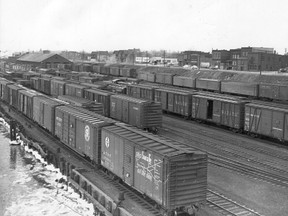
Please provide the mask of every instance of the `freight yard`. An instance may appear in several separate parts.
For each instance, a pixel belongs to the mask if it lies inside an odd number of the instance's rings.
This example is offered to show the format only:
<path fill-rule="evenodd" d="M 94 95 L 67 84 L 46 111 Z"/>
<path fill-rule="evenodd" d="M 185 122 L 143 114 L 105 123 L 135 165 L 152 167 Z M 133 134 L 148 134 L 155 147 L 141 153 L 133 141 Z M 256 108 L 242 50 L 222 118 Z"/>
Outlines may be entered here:
<path fill-rule="evenodd" d="M 285 215 L 288 211 L 286 203 L 288 198 L 287 147 L 288 127 L 286 119 L 288 111 L 287 104 L 286 77 L 274 74 L 266 75 L 240 73 L 224 71 L 192 70 L 177 68 L 144 67 L 120 64 L 106 65 L 94 63 L 86 69 L 91 71 L 49 70 L 39 70 L 27 72 L 1 73 L 0 84 L 1 112 L 6 118 L 15 120 L 23 138 L 29 144 L 29 139 L 35 140 L 39 143 L 46 159 L 60 169 L 63 174 L 68 177 L 68 182 L 87 200 L 93 203 L 95 211 L 107 215 L 234 215 Z"/>

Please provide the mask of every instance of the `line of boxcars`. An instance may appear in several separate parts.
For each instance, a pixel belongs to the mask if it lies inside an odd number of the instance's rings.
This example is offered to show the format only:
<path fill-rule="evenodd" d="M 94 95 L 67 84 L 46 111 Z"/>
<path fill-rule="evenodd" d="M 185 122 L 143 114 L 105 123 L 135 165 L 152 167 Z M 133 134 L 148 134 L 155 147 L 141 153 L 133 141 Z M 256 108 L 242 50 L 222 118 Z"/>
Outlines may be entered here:
<path fill-rule="evenodd" d="M 168 87 L 161 84 L 154 83 L 146 84 L 131 84 L 126 86 L 126 95 L 145 101 L 152 101 L 160 103 L 163 111 L 177 114 L 185 117 L 217 124 L 239 131 L 243 131 L 246 133 L 256 134 L 287 142 L 288 140 L 288 128 L 286 118 L 288 106 L 279 104 L 279 103 L 251 100 L 244 96 L 237 96 L 197 90 L 172 86 Z M 69 84 L 67 80 L 50 79 L 46 82 L 51 82 L 50 90 L 52 95 L 70 94 L 69 92 L 65 90 L 65 86 L 71 86 L 75 89 L 71 95 L 85 98 L 103 104 L 104 115 L 114 118 L 141 128 L 144 127 L 134 121 L 133 116 L 139 116 L 140 119 L 153 119 L 149 122 L 152 123 L 154 118 L 161 115 L 158 111 L 153 113 L 149 112 L 152 116 L 146 117 L 142 114 L 142 110 L 138 109 L 139 113 L 134 113 L 129 116 L 129 109 L 127 112 L 127 106 L 117 99 L 127 99 L 125 96 L 115 95 L 111 92 L 99 89 L 100 87 L 93 88 L 92 84 L 89 86 L 81 84 Z M 138 103 L 140 101 L 130 98 L 128 99 Z M 252 104 L 256 104 L 253 109 L 249 108 Z M 186 76 L 186 83 L 190 81 Z M 254 88 L 247 87 L 247 91 Z M 111 105 L 112 99 L 115 104 Z M 57 85 L 53 83 L 62 83 Z M 234 84 L 237 90 L 237 84 Z"/>
<path fill-rule="evenodd" d="M 82 98 L 98 103 L 103 104 L 103 112 L 104 116 L 110 117 L 137 127 L 141 129 L 146 129 L 150 131 L 156 132 L 157 128 L 161 127 L 162 123 L 162 115 L 161 104 L 153 101 L 141 99 L 137 99 L 129 96 L 120 94 L 116 94 L 112 92 L 107 90 L 106 86 L 102 84 L 94 84 L 74 82 L 71 83 L 71 80 L 60 79 L 56 77 L 48 77 L 31 77 L 31 86 L 32 88 L 45 94 L 55 96 L 55 97 L 65 95 Z M 101 89 L 105 87 L 105 90 Z"/>
<path fill-rule="evenodd" d="M 267 102 L 258 100 L 250 100 L 245 97 L 206 92 L 191 90 L 190 91 L 177 88 L 153 86 L 149 85 L 127 85 L 127 94 L 134 97 L 152 100 L 161 103 L 163 111 L 176 114 L 184 117 L 188 119 L 201 120 L 230 128 L 239 131 L 243 131 L 246 133 L 256 134 L 287 142 L 288 140 L 288 105 L 272 102 Z"/>
<path fill-rule="evenodd" d="M 0 92 L 1 104 L 4 101 L 35 122 L 55 136 L 64 144 L 84 156 L 89 157 L 92 161 L 120 178 L 127 184 L 136 189 L 155 201 L 161 208 L 164 214 L 174 215 L 175 211 L 192 213 L 195 206 L 205 202 L 206 198 L 207 180 L 207 155 L 192 148 L 182 148 L 183 144 L 155 135 L 125 124 L 116 122 L 115 120 L 93 113 L 80 107 L 69 105 L 57 99 L 51 98 L 38 92 L 27 89 L 10 82 L 6 80 L 0 79 Z"/>
<path fill-rule="evenodd" d="M 87 67 L 73 67 L 74 70 L 79 71 L 87 71 L 104 75 L 107 75 L 119 77 L 127 77 L 136 78 L 147 81 L 155 83 L 159 83 L 169 85 L 181 87 L 202 90 L 206 90 L 210 91 L 242 96 L 247 96 L 259 99 L 263 98 L 264 99 L 286 101 L 288 101 L 288 85 L 279 83 L 270 83 L 268 82 L 264 83 L 226 80 L 201 78 L 183 76 L 170 73 L 156 72 L 158 73 L 140 72 L 139 73 L 138 69 L 145 66 L 112 64 L 114 65 L 95 64 L 88 66 L 90 64 L 81 64 Z M 215 73 L 212 70 L 211 73 Z"/>

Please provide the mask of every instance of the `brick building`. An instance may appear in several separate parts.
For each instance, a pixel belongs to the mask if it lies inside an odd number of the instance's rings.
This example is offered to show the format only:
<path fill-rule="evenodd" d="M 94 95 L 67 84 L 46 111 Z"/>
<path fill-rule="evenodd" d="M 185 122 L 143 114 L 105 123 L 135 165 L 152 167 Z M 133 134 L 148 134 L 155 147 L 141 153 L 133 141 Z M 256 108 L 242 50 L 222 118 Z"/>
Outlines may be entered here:
<path fill-rule="evenodd" d="M 230 58 L 230 52 L 227 50 L 212 50 L 212 67 L 220 69 L 229 69 L 229 67 L 231 63 Z"/>
<path fill-rule="evenodd" d="M 179 66 L 190 65 L 196 65 L 198 68 L 203 67 L 210 67 L 210 66 L 212 62 L 212 56 L 209 52 L 195 51 L 184 51 L 178 55 L 178 58 Z"/>

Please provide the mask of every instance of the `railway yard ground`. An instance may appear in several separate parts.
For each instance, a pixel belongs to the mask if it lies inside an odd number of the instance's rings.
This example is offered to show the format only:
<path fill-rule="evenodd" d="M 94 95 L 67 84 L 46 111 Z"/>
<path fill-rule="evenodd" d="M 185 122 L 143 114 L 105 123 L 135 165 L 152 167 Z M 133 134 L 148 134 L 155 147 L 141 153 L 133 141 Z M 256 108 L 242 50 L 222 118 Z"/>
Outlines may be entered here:
<path fill-rule="evenodd" d="M 200 209 L 197 216 L 208 216 L 233 215 L 232 213 L 227 212 L 227 209 L 245 213 L 246 208 L 249 214 L 244 215 L 263 215 L 270 216 L 287 215 L 288 211 L 288 174 L 287 169 L 288 165 L 287 160 L 288 150 L 285 146 L 275 145 L 268 141 L 254 138 L 228 131 L 195 122 L 185 120 L 182 118 L 165 115 L 163 118 L 163 126 L 158 134 L 187 144 L 192 143 L 194 148 L 198 148 L 209 153 L 207 204 Z M 116 200 L 118 195 L 122 191 L 109 184 L 105 183 L 105 179 L 99 180 L 86 163 L 78 159 L 73 157 L 69 150 L 61 148 L 61 154 L 66 155 L 73 164 L 77 164 L 79 168 L 86 168 L 88 175 L 92 179 L 108 194 Z M 11 109 L 9 114 L 24 126 L 26 134 L 32 137 L 42 143 L 46 143 L 56 150 L 55 144 L 52 145 L 53 140 L 37 127 L 28 127 L 25 119 Z M 123 205 L 124 206 L 137 211 L 132 214 L 143 215 L 158 215 L 138 207 L 138 203 L 128 196 Z M 242 169 L 231 165 L 227 165 L 225 160 L 237 162 L 239 165 L 243 165 Z M 247 165 L 251 167 L 252 172 L 257 173 L 260 169 L 264 173 L 254 175 L 244 170 Z M 211 193 L 217 194 L 221 199 L 211 195 Z M 233 203 L 240 206 L 240 209 L 234 206 Z M 216 156 L 220 161 L 212 159 Z M 191 139 L 198 140 L 192 142 Z M 236 213 L 234 215 L 241 215 Z M 275 174 L 274 178 L 272 174 Z"/>
<path fill-rule="evenodd" d="M 208 190 L 211 190 L 229 199 L 243 207 L 253 210 L 255 214 L 250 213 L 244 215 L 266 215 L 268 216 L 287 215 L 288 211 L 288 174 L 287 169 L 288 165 L 287 161 L 288 151 L 287 147 L 271 143 L 271 142 L 224 130 L 195 122 L 187 121 L 177 117 L 172 117 L 165 115 L 163 121 L 163 127 L 159 132 L 159 134 L 188 144 L 193 143 L 193 147 L 198 148 L 208 153 L 210 159 L 208 165 Z M 226 161 L 238 163 L 239 167 L 235 168 L 234 164 L 227 165 Z M 221 202 L 225 205 L 232 205 L 227 202 L 223 201 L 217 201 L 221 206 Z M 218 157 L 220 163 L 214 163 L 214 156 Z M 218 209 L 214 204 L 207 203 L 211 208 Z M 241 214 L 228 214 L 227 211 L 225 215 L 243 215 Z M 247 170 L 251 169 L 251 173 Z M 255 174 L 259 171 L 259 175 Z M 231 209 L 236 208 L 231 206 Z M 198 140 L 193 142 L 191 140 Z"/>

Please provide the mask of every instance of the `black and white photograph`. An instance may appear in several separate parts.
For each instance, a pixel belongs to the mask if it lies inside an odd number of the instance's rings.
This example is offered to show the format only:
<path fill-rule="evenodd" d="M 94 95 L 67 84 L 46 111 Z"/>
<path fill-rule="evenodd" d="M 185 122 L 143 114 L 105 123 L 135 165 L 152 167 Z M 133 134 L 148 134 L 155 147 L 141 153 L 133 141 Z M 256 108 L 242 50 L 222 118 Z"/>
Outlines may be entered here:
<path fill-rule="evenodd" d="M 284 0 L 117 0 L 0 0 L 0 216 L 288 216 L 288 2 Z"/>

